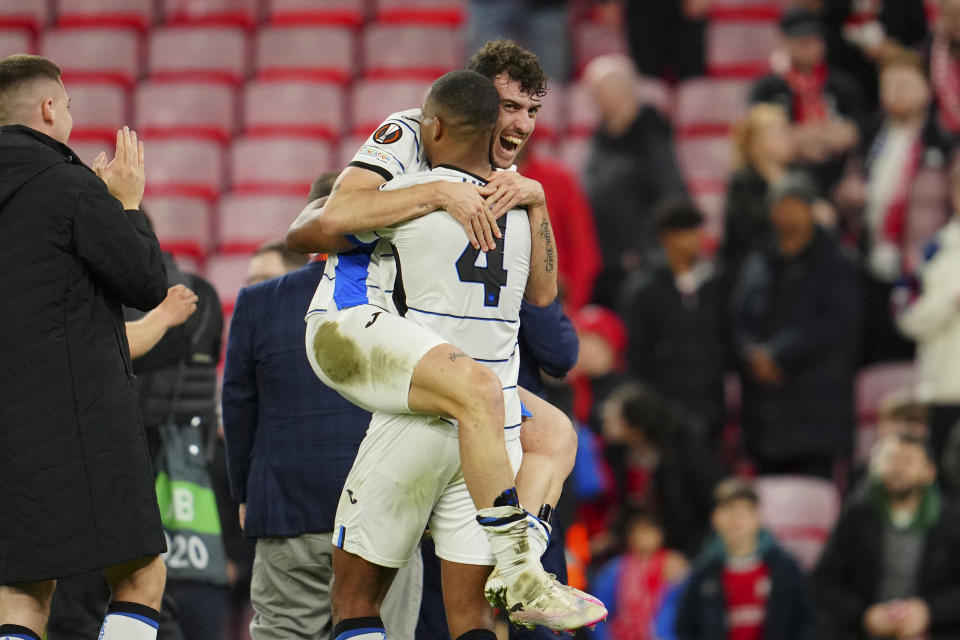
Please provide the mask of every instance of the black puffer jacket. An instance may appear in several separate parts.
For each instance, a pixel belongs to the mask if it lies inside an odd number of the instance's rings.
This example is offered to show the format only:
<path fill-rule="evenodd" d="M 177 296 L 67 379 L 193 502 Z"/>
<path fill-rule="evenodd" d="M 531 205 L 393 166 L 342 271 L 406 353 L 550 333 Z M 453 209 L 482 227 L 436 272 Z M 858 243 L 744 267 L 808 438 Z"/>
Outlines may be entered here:
<path fill-rule="evenodd" d="M 158 243 L 140 211 L 125 211 L 99 178 L 64 145 L 43 134 L 23 126 L 0 127 L 0 506 L 0 584 L 65 577 L 165 551 L 165 546 L 121 311 L 123 303 L 146 310 L 162 302 L 168 288 Z"/>
<path fill-rule="evenodd" d="M 743 423 L 748 451 L 754 456 L 769 461 L 785 461 L 807 456 L 834 456 L 851 451 L 853 430 L 853 357 L 857 344 L 860 295 L 854 269 L 833 239 L 818 228 L 812 242 L 802 253 L 791 259 L 783 258 L 773 243 L 749 255 L 743 267 L 731 301 L 731 325 L 738 354 L 743 357 L 750 345 L 763 345 L 786 375 L 785 384 L 778 386 L 766 386 L 755 382 L 746 370 L 743 376 Z"/>

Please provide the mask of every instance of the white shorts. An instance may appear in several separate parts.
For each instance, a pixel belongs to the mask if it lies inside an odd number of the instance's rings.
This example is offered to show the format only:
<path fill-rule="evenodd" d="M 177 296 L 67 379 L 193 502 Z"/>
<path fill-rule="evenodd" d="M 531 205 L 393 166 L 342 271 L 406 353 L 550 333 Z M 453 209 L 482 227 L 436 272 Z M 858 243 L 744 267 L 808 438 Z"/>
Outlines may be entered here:
<path fill-rule="evenodd" d="M 403 567 L 415 551 L 425 530 L 429 526 L 439 558 L 458 563 L 493 567 L 495 561 L 485 533 L 476 520 L 476 508 L 467 490 L 461 469 L 457 429 L 441 419 L 425 416 L 376 413 L 344 485 L 337 510 L 332 544 L 380 566 Z M 506 432 L 507 452 L 515 475 L 523 458 L 518 429 Z"/>
<path fill-rule="evenodd" d="M 414 369 L 424 355 L 433 348 L 447 342 L 431 330 L 374 305 L 361 305 L 341 310 L 314 314 L 307 317 L 306 350 L 309 362 L 319 379 L 352 403 L 371 412 L 409 413 L 408 396 Z"/>

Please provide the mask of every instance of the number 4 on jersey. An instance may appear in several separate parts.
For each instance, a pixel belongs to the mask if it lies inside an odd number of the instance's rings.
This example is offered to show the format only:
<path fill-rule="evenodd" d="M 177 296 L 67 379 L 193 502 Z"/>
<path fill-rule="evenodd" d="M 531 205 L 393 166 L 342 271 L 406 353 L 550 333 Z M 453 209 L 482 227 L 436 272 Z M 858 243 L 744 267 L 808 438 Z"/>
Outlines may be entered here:
<path fill-rule="evenodd" d="M 457 272 L 460 280 L 466 283 L 478 283 L 484 285 L 484 306 L 495 307 L 499 305 L 500 291 L 507 284 L 507 270 L 503 267 L 504 257 L 504 243 L 506 236 L 506 215 L 499 219 L 497 224 L 501 231 L 502 237 L 496 241 L 494 250 L 486 253 L 486 266 L 476 266 L 481 251 L 468 244 L 456 263 Z"/>

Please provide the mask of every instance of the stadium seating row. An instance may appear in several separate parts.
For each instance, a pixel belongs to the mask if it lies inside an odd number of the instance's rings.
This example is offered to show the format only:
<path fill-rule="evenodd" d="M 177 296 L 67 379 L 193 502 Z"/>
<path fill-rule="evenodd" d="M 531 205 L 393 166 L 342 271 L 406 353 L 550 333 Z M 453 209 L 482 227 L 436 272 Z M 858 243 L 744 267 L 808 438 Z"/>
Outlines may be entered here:
<path fill-rule="evenodd" d="M 0 25 L 24 27 L 38 31 L 50 23 L 65 27 L 99 25 L 123 26 L 144 30 L 155 24 L 183 24 L 251 27 L 262 21 L 278 24 L 338 24 L 356 26 L 371 18 L 381 22 L 424 24 L 429 23 L 455 25 L 463 22 L 464 14 L 461 0 L 0 0 Z"/>
<path fill-rule="evenodd" d="M 466 56 L 460 31 L 447 25 L 429 24 L 414 25 L 373 22 L 360 30 L 344 25 L 265 25 L 256 29 L 250 37 L 244 28 L 225 25 L 165 25 L 151 29 L 144 36 L 135 28 L 116 23 L 92 22 L 87 25 L 74 25 L 41 31 L 36 41 L 31 31 L 0 20 L 0 55 L 34 50 L 61 63 L 66 78 L 130 84 L 145 76 L 154 79 L 200 80 L 238 84 L 248 77 L 312 79 L 346 83 L 355 77 L 431 79 L 449 69 L 461 66 Z M 768 22 L 736 21 L 711 24 L 708 31 L 708 66 L 713 76 L 751 78 L 764 70 L 778 37 L 775 26 Z M 575 25 L 573 35 L 574 56 L 578 73 L 597 55 L 627 52 L 623 35 L 608 25 L 586 22 Z"/>
<path fill-rule="evenodd" d="M 0 29 L 0 56 L 26 52 L 37 52 L 56 61 L 62 67 L 66 81 L 91 81 L 129 85 L 144 77 L 156 80 L 185 80 L 238 84 L 250 76 L 265 79 L 290 78 L 347 83 L 358 75 L 369 78 L 411 78 L 432 79 L 450 69 L 461 67 L 464 57 L 460 32 L 445 26 L 416 26 L 373 23 L 357 35 L 353 29 L 344 27 L 263 26 L 251 37 L 241 28 L 222 26 L 167 26 L 156 28 L 143 37 L 136 29 L 119 27 L 59 28 L 41 32 L 36 43 L 29 30 L 13 28 Z"/>
<path fill-rule="evenodd" d="M 69 83 L 75 122 L 74 137 L 85 138 L 109 136 L 118 122 L 131 122 L 147 136 L 190 135 L 226 141 L 235 134 L 266 136 L 291 134 L 335 140 L 346 134 L 366 134 L 385 117 L 385 104 L 397 108 L 421 103 L 430 80 L 358 80 L 349 91 L 329 82 L 269 79 L 248 81 L 240 90 L 225 84 L 190 81 L 142 81 L 131 91 L 116 85 L 78 81 Z M 730 125 L 745 111 L 748 81 L 704 78 L 687 82 L 674 91 L 658 80 L 646 80 L 643 86 L 642 99 L 671 115 L 679 138 L 727 137 Z M 580 82 L 569 86 L 553 85 L 537 120 L 537 138 L 555 141 L 567 136 L 591 136 L 598 118 L 587 88 Z"/>

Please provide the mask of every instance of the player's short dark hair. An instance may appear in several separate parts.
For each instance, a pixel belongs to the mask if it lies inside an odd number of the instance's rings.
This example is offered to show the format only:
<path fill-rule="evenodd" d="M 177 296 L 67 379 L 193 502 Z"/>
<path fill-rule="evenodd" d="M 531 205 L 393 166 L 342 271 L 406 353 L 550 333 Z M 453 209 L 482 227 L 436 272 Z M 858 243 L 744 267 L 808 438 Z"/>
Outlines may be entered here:
<path fill-rule="evenodd" d="M 339 171 L 329 171 L 324 173 L 320 176 L 312 183 L 310 192 L 308 198 L 308 202 L 312 202 L 322 197 L 329 196 L 339 174 Z"/>
<path fill-rule="evenodd" d="M 454 135 L 460 138 L 472 138 L 479 135 L 491 135 L 499 115 L 499 95 L 490 81 L 479 73 L 467 70 L 457 70 L 446 73 L 434 82 L 424 102 L 424 110 L 426 114 L 439 116 Z"/>
<path fill-rule="evenodd" d="M 684 231 L 696 229 L 702 226 L 705 220 L 704 216 L 697 207 L 689 198 L 676 196 L 668 196 L 659 203 L 656 208 L 654 217 L 656 232 Z"/>
<path fill-rule="evenodd" d="M 491 80 L 502 73 L 506 73 L 511 79 L 518 82 L 523 92 L 536 97 L 543 97 L 547 91 L 547 76 L 536 55 L 528 51 L 510 39 L 498 39 L 487 42 L 471 59 L 467 69 L 477 72 Z"/>
<path fill-rule="evenodd" d="M 15 54 L 0 60 L 0 125 L 11 124 L 16 93 L 33 81 L 47 79 L 59 83 L 61 76 L 61 69 L 50 60 L 41 56 L 25 54 Z"/>
<path fill-rule="evenodd" d="M 737 500 L 743 499 L 753 503 L 754 506 L 759 506 L 759 497 L 752 483 L 746 480 L 736 477 L 730 477 L 720 482 L 714 489 L 714 503 L 715 507 L 723 506 Z"/>
<path fill-rule="evenodd" d="M 288 248 L 285 239 L 271 240 L 264 243 L 252 254 L 256 256 L 271 252 L 275 252 L 279 253 L 283 263 L 292 270 L 305 266 L 310 259 L 310 255 L 293 252 Z"/>

